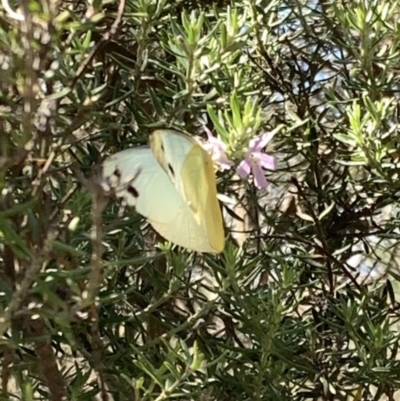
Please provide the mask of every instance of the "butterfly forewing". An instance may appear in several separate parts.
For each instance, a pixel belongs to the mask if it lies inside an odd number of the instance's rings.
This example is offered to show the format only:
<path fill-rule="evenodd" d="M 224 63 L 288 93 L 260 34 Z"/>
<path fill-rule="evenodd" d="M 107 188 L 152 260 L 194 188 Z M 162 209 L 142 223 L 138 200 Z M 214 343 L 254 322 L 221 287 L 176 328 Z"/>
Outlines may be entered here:
<path fill-rule="evenodd" d="M 139 213 L 146 217 L 161 223 L 166 223 L 174 221 L 181 200 L 179 195 L 165 173 L 158 164 L 152 152 L 149 148 L 135 148 L 125 150 L 109 157 L 103 164 L 103 175 L 115 189 L 116 197 L 124 199 L 129 206 L 134 206 Z M 169 196 L 162 196 L 163 193 Z"/>
<path fill-rule="evenodd" d="M 179 193 L 183 193 L 182 181 L 180 176 L 186 156 L 197 142 L 191 137 L 173 130 L 158 130 L 153 132 L 150 138 L 150 146 L 158 162 L 167 174 Z"/>

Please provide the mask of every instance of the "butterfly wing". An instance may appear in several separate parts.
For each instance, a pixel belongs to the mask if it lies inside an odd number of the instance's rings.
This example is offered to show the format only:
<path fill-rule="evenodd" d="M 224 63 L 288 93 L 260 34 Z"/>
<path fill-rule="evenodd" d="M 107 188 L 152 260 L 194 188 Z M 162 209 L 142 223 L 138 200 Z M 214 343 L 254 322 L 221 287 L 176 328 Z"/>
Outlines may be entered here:
<path fill-rule="evenodd" d="M 216 183 L 212 160 L 210 156 L 200 145 L 196 144 L 187 155 L 184 164 L 182 168 L 181 177 L 183 184 L 184 197 L 187 201 L 190 208 L 197 223 L 201 225 L 207 234 L 210 245 L 217 253 L 222 252 L 224 248 L 224 232 L 221 211 L 217 198 Z"/>
<path fill-rule="evenodd" d="M 168 175 L 176 188 L 188 205 L 192 212 L 195 220 L 201 226 L 208 238 L 210 246 L 214 249 L 214 252 L 222 252 L 224 245 L 224 232 L 221 211 L 218 203 L 217 196 L 215 177 L 212 160 L 209 154 L 190 136 L 171 130 L 158 130 L 153 133 L 150 141 L 151 147 L 156 158 Z"/>
<path fill-rule="evenodd" d="M 164 129 L 166 130 L 157 130 L 152 133 L 150 137 L 150 146 L 158 162 L 167 174 L 177 190 L 184 197 L 183 183 L 180 175 L 187 155 L 190 151 L 197 143 L 193 138 L 185 134 L 172 130 Z"/>
<path fill-rule="evenodd" d="M 125 200 L 129 206 L 135 207 L 137 212 L 148 218 L 163 223 L 167 223 L 173 221 L 176 215 L 178 206 L 181 202 L 180 196 L 174 188 L 164 171 L 158 164 L 151 150 L 146 147 L 142 147 L 124 150 L 113 155 L 104 161 L 103 166 L 103 175 L 115 189 L 116 196 Z"/>

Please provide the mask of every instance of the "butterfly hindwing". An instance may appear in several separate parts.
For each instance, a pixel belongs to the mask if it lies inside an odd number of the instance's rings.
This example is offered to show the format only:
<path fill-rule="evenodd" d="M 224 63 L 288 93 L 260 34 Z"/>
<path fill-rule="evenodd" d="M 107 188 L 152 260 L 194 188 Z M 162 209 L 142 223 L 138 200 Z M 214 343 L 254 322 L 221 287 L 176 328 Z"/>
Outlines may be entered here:
<path fill-rule="evenodd" d="M 202 226 L 207 234 L 211 247 L 217 252 L 222 252 L 224 245 L 224 235 L 222 217 L 221 212 L 217 198 L 215 175 L 211 158 L 207 153 L 197 142 L 186 156 L 181 175 L 181 180 L 183 184 L 184 197 L 192 212 L 197 223 Z"/>
<path fill-rule="evenodd" d="M 218 203 L 214 170 L 212 160 L 210 156 L 193 137 L 171 130 L 158 130 L 153 133 L 150 143 L 153 151 L 157 159 L 169 176 L 175 187 L 189 206 L 197 223 L 202 227 L 209 240 L 210 245 L 216 252 L 221 252 L 224 247 L 224 232 L 221 211 Z"/>

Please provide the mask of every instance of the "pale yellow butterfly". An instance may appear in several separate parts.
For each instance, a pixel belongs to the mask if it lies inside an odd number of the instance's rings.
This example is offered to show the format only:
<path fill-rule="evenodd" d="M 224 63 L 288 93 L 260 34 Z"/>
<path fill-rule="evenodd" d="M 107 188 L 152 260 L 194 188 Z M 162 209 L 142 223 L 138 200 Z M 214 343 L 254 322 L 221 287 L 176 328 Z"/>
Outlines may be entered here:
<path fill-rule="evenodd" d="M 116 195 L 125 199 L 128 205 L 135 207 L 138 213 L 146 217 L 154 229 L 167 240 L 186 248 L 200 252 L 221 253 L 224 248 L 224 232 L 221 212 L 217 198 L 215 174 L 211 157 L 194 138 L 173 130 L 166 129 L 154 131 L 150 138 L 150 148 L 146 147 L 131 148 L 117 153 L 106 159 L 103 165 L 103 176 L 115 187 Z"/>

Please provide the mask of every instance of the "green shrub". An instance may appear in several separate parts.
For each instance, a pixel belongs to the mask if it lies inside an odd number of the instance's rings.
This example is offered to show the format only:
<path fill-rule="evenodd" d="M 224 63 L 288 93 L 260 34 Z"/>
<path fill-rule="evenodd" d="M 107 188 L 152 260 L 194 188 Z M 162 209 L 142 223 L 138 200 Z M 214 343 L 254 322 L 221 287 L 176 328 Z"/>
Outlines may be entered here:
<path fill-rule="evenodd" d="M 395 0 L 311 1 L 255 0 L 203 2 L 152 0 L 65 2 L 33 1 L 1 2 L 0 15 L 0 303 L 2 399 L 45 400 L 207 400 L 391 400 L 400 386 L 397 318 L 398 314 L 399 162 L 398 137 L 399 41 L 399 4 Z M 166 245 L 137 213 L 122 206 L 102 191 L 99 166 L 106 156 L 126 148 L 146 144 L 149 134 L 156 128 L 169 127 L 204 137 L 205 124 L 227 144 L 227 152 L 236 165 L 243 159 L 249 140 L 264 132 L 276 131 L 267 152 L 278 159 L 277 169 L 267 173 L 269 187 L 257 190 L 251 179 L 240 180 L 233 169 L 218 172 L 218 191 L 237 202 L 228 212 L 227 245 L 222 256 L 202 255 Z"/>

